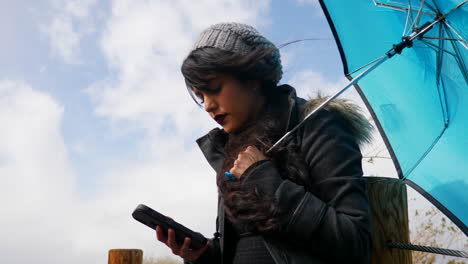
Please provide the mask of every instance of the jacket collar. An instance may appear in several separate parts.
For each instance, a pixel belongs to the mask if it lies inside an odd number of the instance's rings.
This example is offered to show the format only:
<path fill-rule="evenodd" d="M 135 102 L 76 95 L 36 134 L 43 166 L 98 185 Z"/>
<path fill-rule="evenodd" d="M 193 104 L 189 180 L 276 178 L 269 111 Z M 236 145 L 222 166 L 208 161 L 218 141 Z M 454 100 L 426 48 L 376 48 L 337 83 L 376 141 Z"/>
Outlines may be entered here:
<path fill-rule="evenodd" d="M 297 97 L 295 89 L 291 86 L 286 84 L 276 87 L 281 90 L 281 95 L 283 95 L 278 106 L 274 109 L 284 125 L 284 133 L 285 133 L 293 128 L 299 123 L 301 111 L 306 102 L 304 99 Z M 205 157 L 213 169 L 218 173 L 221 168 L 225 157 L 224 146 L 229 136 L 223 129 L 218 128 L 214 128 L 205 135 L 197 139 L 196 141 Z"/>

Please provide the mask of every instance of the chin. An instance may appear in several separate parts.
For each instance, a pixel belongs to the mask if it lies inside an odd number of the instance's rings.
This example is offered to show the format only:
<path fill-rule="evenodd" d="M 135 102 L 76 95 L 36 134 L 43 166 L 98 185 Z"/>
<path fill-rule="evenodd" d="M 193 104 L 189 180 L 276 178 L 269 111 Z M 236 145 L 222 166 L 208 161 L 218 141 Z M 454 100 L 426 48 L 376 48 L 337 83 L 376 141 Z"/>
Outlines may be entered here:
<path fill-rule="evenodd" d="M 224 127 L 224 131 L 230 134 L 236 134 L 240 132 L 241 132 L 241 130 L 237 128 L 228 127 Z"/>
<path fill-rule="evenodd" d="M 223 126 L 224 131 L 228 133 L 232 133 L 236 132 L 236 129 L 229 125 L 224 125 L 226 126 Z"/>

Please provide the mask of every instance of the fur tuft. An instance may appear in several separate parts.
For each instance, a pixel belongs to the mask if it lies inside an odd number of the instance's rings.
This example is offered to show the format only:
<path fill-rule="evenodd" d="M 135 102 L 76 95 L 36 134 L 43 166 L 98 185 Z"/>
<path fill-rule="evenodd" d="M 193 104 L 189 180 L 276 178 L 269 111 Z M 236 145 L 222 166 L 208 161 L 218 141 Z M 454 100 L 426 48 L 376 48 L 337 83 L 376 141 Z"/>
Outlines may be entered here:
<path fill-rule="evenodd" d="M 346 99 L 336 98 L 329 103 L 325 108 L 332 109 L 336 111 L 345 119 L 349 126 L 356 140 L 361 149 L 363 145 L 372 141 L 372 132 L 374 127 L 364 115 L 361 108 L 357 105 L 350 102 Z M 318 97 L 308 100 L 302 113 L 301 120 L 303 120 L 305 116 L 311 112 L 317 107 L 329 98 L 329 96 L 325 96 L 325 97 L 318 93 Z"/>

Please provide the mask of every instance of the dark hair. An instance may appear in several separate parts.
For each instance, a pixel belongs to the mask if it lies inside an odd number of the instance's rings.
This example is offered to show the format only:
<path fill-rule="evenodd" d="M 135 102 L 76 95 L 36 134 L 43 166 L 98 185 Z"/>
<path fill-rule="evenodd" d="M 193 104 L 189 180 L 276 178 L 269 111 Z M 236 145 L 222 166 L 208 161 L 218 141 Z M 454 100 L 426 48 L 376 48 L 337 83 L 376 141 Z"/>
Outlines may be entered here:
<path fill-rule="evenodd" d="M 208 89 L 206 75 L 217 73 L 226 73 L 232 75 L 241 81 L 259 80 L 261 84 L 261 92 L 265 99 L 265 104 L 260 119 L 248 126 L 239 133 L 229 135 L 225 147 L 226 156 L 221 171 L 217 172 L 217 182 L 218 190 L 223 199 L 225 206 L 227 219 L 243 230 L 266 233 L 281 229 L 276 216 L 285 212 L 285 208 L 276 207 L 273 198 L 259 192 L 255 188 L 251 190 L 242 190 L 239 182 L 227 182 L 224 172 L 231 168 L 239 153 L 249 146 L 254 146 L 264 153 L 272 146 L 275 141 L 281 137 L 284 129 L 278 119 L 281 110 L 277 107 L 284 98 L 285 94 L 272 80 L 277 66 L 267 62 L 265 58 L 277 48 L 263 49 L 255 49 L 247 55 L 243 55 L 214 48 L 203 48 L 192 51 L 183 63 L 181 69 L 188 91 L 196 103 L 197 101 L 193 92 L 193 86 L 202 91 Z M 284 178 L 288 178 L 297 183 L 305 185 L 304 177 L 301 173 L 297 161 L 301 159 L 297 151 L 284 148 L 279 148 L 268 154 L 268 158 L 273 162 Z"/>
<path fill-rule="evenodd" d="M 271 81 L 276 73 L 276 65 L 270 63 L 265 59 L 277 48 L 271 48 L 265 49 L 259 48 L 253 49 L 250 53 L 243 55 L 215 48 L 201 48 L 191 52 L 183 62 L 181 67 L 181 71 L 184 77 L 187 88 L 193 100 L 198 103 L 193 92 L 193 86 L 202 91 L 208 91 L 208 84 L 207 75 L 217 73 L 224 73 L 232 75 L 241 81 L 258 80 L 261 82 L 261 93 L 266 94 L 276 87 L 276 83 Z"/>
<path fill-rule="evenodd" d="M 233 165 L 239 153 L 244 150 L 247 146 L 254 146 L 264 153 L 282 136 L 282 125 L 274 115 L 269 114 L 265 114 L 262 118 L 249 127 L 237 134 L 231 135 L 230 134 L 225 146 L 226 158 L 221 169 L 217 174 L 217 180 L 218 190 L 223 198 L 227 218 L 240 229 L 245 231 L 261 233 L 271 233 L 277 231 L 281 231 L 281 226 L 277 219 L 286 212 L 288 208 L 281 208 L 276 205 L 275 200 L 272 194 L 261 193 L 257 187 L 250 189 L 246 189 L 242 187 L 240 181 L 232 182 L 227 181 L 224 172 L 229 170 Z M 306 186 L 306 182 L 305 177 L 301 171 L 303 164 L 299 161 L 304 160 L 298 149 L 287 148 L 283 147 L 277 147 L 266 155 L 278 170 L 282 178 L 289 179 L 294 182 L 301 185 Z"/>

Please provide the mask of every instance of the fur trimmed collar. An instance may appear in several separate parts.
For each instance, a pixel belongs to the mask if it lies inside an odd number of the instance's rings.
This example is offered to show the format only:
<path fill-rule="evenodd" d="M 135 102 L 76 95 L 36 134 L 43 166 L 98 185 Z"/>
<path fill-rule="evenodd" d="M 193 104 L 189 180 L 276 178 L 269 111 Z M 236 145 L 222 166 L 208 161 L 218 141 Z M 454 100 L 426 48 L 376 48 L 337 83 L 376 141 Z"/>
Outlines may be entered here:
<path fill-rule="evenodd" d="M 370 143 L 372 140 L 372 132 L 374 128 L 370 122 L 364 115 L 361 108 L 357 105 L 353 103 L 346 99 L 336 98 L 329 103 L 325 108 L 332 109 L 338 112 L 347 122 L 352 132 L 355 137 L 357 142 L 360 147 L 367 143 Z M 330 97 L 319 96 L 309 100 L 306 104 L 301 114 L 301 120 Z"/>

